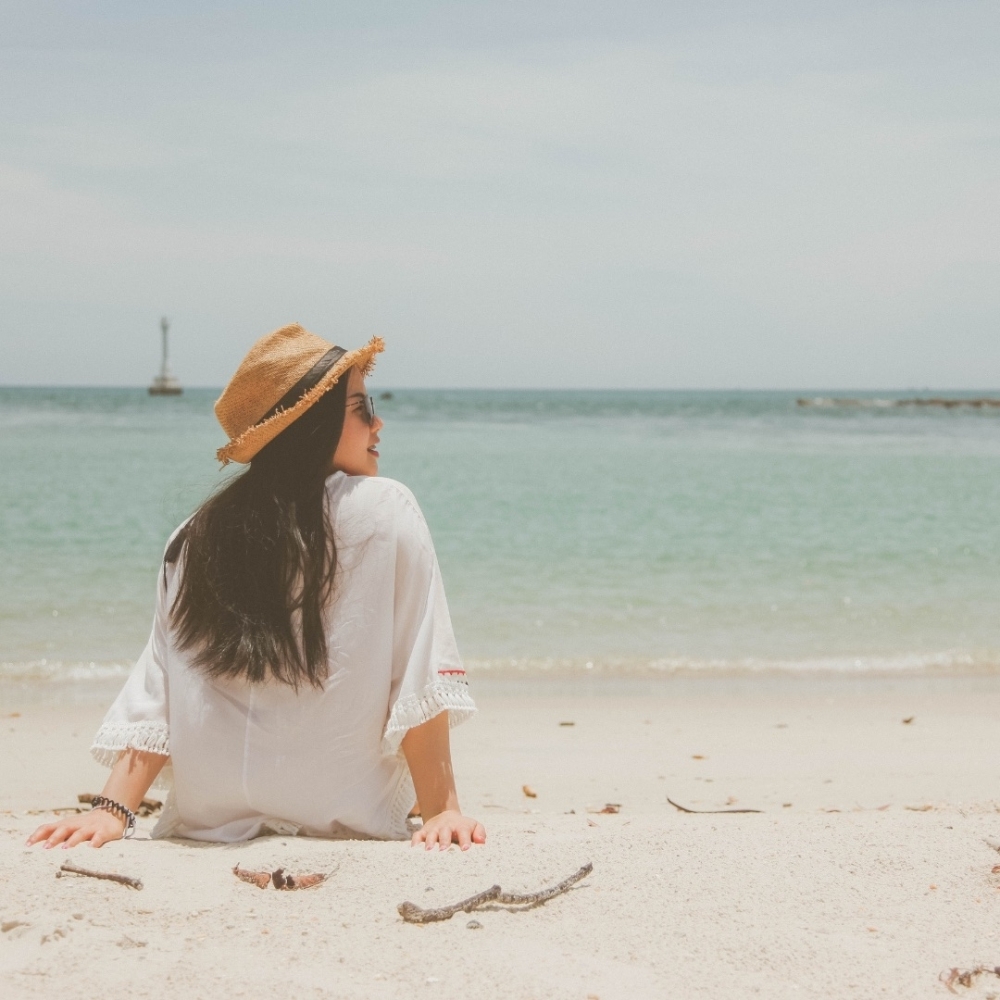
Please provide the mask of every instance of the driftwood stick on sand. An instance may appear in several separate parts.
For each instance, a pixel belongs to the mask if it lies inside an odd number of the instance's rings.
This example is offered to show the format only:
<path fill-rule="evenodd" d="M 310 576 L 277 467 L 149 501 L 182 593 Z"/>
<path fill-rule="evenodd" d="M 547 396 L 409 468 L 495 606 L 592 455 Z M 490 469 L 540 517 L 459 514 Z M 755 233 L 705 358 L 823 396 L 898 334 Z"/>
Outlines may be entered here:
<path fill-rule="evenodd" d="M 549 899 L 566 891 L 576 883 L 592 872 L 593 865 L 588 862 L 576 872 L 556 885 L 540 891 L 526 894 L 504 893 L 499 885 L 495 885 L 486 890 L 460 902 L 439 908 L 424 909 L 411 902 L 402 902 L 397 908 L 404 921 L 415 923 L 428 923 L 449 919 L 458 912 L 470 912 L 492 902 L 510 906 L 530 907 L 540 905 Z"/>
<path fill-rule="evenodd" d="M 763 810 L 753 809 L 733 809 L 711 810 L 698 810 L 688 808 L 674 801 L 668 797 L 667 802 L 676 808 L 679 812 L 690 814 L 720 814 L 755 813 L 759 814 Z"/>
<path fill-rule="evenodd" d="M 500 885 L 494 885 L 488 889 L 464 900 L 444 907 L 429 909 L 424 909 L 411 902 L 407 901 L 398 905 L 397 910 L 405 921 L 413 923 L 426 923 L 440 921 L 449 919 L 458 912 L 471 912 L 484 903 L 497 899 L 501 892 Z"/>
<path fill-rule="evenodd" d="M 134 889 L 140 890 L 144 887 L 138 878 L 111 873 L 100 872 L 76 866 L 70 863 L 64 863 L 56 874 L 58 878 L 64 872 L 105 880 L 110 880 Z"/>
<path fill-rule="evenodd" d="M 550 888 L 527 894 L 500 893 L 496 901 L 504 905 L 527 906 L 534 906 L 539 905 L 564 892 L 591 873 L 593 869 L 592 863 L 587 863 L 574 873 Z"/>

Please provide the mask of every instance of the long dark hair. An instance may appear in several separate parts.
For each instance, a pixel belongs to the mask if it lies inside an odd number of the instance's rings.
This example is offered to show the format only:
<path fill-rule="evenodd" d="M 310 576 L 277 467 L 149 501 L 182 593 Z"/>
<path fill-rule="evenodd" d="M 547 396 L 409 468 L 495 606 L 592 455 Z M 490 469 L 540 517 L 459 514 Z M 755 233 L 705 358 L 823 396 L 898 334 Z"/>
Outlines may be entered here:
<path fill-rule="evenodd" d="M 184 548 L 184 562 L 179 589 L 170 611 L 178 647 L 189 652 L 193 664 L 211 678 L 241 678 L 253 684 L 273 679 L 297 688 L 304 682 L 319 688 L 327 676 L 327 647 L 322 612 L 332 598 L 337 555 L 325 504 L 325 483 L 344 424 L 349 373 L 342 375 L 337 384 L 251 459 L 249 469 L 230 480 L 195 512 L 175 544 L 174 560 Z"/>

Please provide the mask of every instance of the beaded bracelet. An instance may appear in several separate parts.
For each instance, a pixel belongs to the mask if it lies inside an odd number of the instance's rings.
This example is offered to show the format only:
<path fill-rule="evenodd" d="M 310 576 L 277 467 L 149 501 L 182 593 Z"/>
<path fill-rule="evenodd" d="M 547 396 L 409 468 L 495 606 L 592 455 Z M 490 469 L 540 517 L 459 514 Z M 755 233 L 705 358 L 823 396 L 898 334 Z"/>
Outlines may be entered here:
<path fill-rule="evenodd" d="M 94 796 L 91 803 L 93 810 L 101 809 L 110 812 L 125 821 L 126 827 L 123 833 L 123 838 L 128 838 L 134 833 L 136 826 L 136 814 L 126 806 L 104 796 Z"/>

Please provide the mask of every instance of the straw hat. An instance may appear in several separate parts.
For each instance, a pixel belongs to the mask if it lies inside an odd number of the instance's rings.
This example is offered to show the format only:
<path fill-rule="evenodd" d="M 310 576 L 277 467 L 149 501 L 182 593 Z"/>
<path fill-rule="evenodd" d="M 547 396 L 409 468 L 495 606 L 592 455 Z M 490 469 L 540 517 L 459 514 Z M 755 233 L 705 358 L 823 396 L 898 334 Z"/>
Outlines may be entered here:
<path fill-rule="evenodd" d="M 374 356 L 384 350 L 383 339 L 374 336 L 365 346 L 353 351 L 334 346 L 295 323 L 281 328 L 259 339 L 249 351 L 214 406 L 216 416 L 229 438 L 229 443 L 217 451 L 217 457 L 224 465 L 232 461 L 246 464 L 262 448 L 299 417 L 327 391 L 353 366 L 367 376 L 374 366 Z"/>

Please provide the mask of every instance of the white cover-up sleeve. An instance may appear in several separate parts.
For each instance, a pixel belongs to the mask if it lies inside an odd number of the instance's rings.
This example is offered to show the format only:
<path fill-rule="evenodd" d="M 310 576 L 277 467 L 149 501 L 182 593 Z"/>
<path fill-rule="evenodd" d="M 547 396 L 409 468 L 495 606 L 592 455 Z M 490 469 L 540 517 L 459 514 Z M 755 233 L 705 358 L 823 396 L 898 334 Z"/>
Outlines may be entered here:
<path fill-rule="evenodd" d="M 168 610 L 165 571 L 160 571 L 155 615 L 151 635 L 122 690 L 107 713 L 91 747 L 91 753 L 97 761 L 109 767 L 113 766 L 122 752 L 129 748 L 169 756 L 168 684 L 165 666 L 168 644 L 166 629 Z M 154 787 L 170 788 L 171 776 L 168 763 L 154 783 Z"/>
<path fill-rule="evenodd" d="M 397 521 L 394 593 L 392 681 L 388 717 L 382 741 L 382 755 L 392 755 L 399 752 L 401 742 L 407 731 L 426 722 L 443 711 L 449 712 L 449 725 L 454 726 L 470 717 L 476 710 L 457 649 L 439 567 L 428 527 L 415 500 L 405 487 L 401 487 L 393 505 Z"/>

